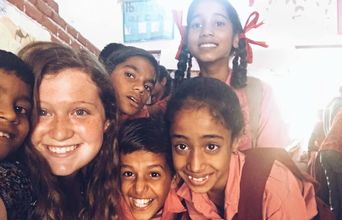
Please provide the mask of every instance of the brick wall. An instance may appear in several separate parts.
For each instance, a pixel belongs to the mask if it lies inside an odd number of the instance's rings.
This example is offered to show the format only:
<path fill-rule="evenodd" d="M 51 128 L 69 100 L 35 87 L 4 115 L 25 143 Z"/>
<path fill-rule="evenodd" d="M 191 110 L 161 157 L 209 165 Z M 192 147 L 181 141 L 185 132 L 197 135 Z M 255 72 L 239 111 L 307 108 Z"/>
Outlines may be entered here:
<path fill-rule="evenodd" d="M 15 6 L 20 10 L 47 29 L 51 35 L 51 41 L 65 43 L 69 45 L 74 48 L 85 48 L 96 55 L 99 54 L 99 49 L 97 48 L 89 41 L 84 37 L 74 28 L 65 21 L 59 14 L 59 8 L 57 3 L 53 0 L 6 0 Z"/>

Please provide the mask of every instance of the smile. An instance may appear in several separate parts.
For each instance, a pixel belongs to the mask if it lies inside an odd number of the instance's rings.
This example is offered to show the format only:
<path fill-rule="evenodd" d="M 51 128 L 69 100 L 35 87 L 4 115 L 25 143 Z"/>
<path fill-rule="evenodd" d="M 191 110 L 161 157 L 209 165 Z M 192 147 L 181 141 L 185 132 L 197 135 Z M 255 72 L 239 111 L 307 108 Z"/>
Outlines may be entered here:
<path fill-rule="evenodd" d="M 203 177 L 194 177 L 189 175 L 188 178 L 192 184 L 197 185 L 201 185 L 205 183 L 206 183 L 207 179 L 208 181 L 209 175 L 207 175 Z"/>
<path fill-rule="evenodd" d="M 141 199 L 131 198 L 131 200 L 133 204 L 133 206 L 135 206 L 137 208 L 145 208 L 150 205 L 153 201 L 153 199 Z"/>
<path fill-rule="evenodd" d="M 198 46 L 201 48 L 212 48 L 217 47 L 217 44 L 211 43 L 202 43 Z"/>
<path fill-rule="evenodd" d="M 9 133 L 1 132 L 0 133 L 0 137 L 6 137 L 4 138 L 10 139 L 10 134 Z"/>
<path fill-rule="evenodd" d="M 77 145 L 73 145 L 69 146 L 63 146 L 65 147 L 57 146 L 59 147 L 53 146 L 49 146 L 47 147 L 50 152 L 57 154 L 65 154 L 73 151 L 79 146 Z"/>

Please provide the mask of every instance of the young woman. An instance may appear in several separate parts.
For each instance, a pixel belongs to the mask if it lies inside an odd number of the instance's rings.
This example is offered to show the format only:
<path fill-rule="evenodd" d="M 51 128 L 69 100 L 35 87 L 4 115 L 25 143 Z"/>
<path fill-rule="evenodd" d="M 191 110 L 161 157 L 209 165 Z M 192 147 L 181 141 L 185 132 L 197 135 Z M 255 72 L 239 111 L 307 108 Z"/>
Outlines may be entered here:
<path fill-rule="evenodd" d="M 116 150 L 116 139 L 117 117 L 114 91 L 107 73 L 97 59 L 85 51 L 76 51 L 60 44 L 48 42 L 37 42 L 28 45 L 19 52 L 22 57 L 32 68 L 35 75 L 33 119 L 33 128 L 30 141 L 26 150 L 28 164 L 33 185 L 32 188 L 36 197 L 35 207 L 31 219 L 112 219 L 116 218 L 117 183 L 115 179 L 118 161 Z"/>
<path fill-rule="evenodd" d="M 243 117 L 238 98 L 232 89 L 219 80 L 205 77 L 199 77 L 184 81 L 169 101 L 166 115 L 172 146 L 173 161 L 176 172 L 184 182 L 176 192 L 184 200 L 191 219 L 222 219 L 231 220 L 237 215 L 240 208 L 240 186 L 244 185 L 242 179 L 246 156 L 238 151 L 240 137 L 243 127 Z M 262 210 L 262 219 L 266 220 L 305 219 L 312 219 L 317 212 L 313 185 L 301 175 L 296 175 L 280 161 L 276 160 L 273 164 L 264 187 L 263 196 L 258 203 Z M 252 182 L 258 182 L 255 178 Z"/>

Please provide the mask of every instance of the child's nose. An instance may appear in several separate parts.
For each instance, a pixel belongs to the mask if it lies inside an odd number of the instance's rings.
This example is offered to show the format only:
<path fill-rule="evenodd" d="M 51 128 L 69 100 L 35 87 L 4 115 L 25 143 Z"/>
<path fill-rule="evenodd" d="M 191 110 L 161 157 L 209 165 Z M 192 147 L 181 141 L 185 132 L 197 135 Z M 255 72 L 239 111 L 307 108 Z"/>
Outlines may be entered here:
<path fill-rule="evenodd" d="M 0 109 L 0 120 L 2 120 L 6 121 L 10 123 L 16 124 L 18 123 L 18 119 L 17 114 L 13 108 L 12 105 L 7 105 L 9 104 L 2 103 Z M 9 107 L 6 107 L 7 106 Z"/>
<path fill-rule="evenodd" d="M 71 124 L 70 119 L 69 119 L 66 117 L 57 117 L 52 123 L 51 127 L 50 128 L 50 136 L 54 139 L 58 141 L 62 141 L 67 139 L 73 136 L 73 129 L 71 128 Z"/>
<path fill-rule="evenodd" d="M 142 177 L 138 177 L 136 180 L 134 187 L 136 194 L 139 195 L 143 194 L 146 190 L 147 188 L 147 184 L 144 178 Z"/>
<path fill-rule="evenodd" d="M 202 171 L 204 168 L 204 158 L 201 152 L 199 151 L 194 150 L 190 152 L 189 157 L 187 163 L 187 167 L 189 170 L 190 171 L 194 173 L 198 173 Z"/>
<path fill-rule="evenodd" d="M 203 25 L 202 29 L 201 30 L 201 34 L 202 38 L 203 36 L 205 37 L 210 36 L 214 36 L 214 32 L 212 27 L 209 26 L 211 25 Z"/>

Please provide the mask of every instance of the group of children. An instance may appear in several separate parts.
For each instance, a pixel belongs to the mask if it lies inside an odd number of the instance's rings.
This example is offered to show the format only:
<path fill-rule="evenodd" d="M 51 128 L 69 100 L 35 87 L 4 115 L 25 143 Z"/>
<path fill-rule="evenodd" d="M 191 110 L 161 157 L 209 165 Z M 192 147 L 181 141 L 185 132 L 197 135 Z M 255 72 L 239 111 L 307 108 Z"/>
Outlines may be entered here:
<path fill-rule="evenodd" d="M 21 49 L 16 56 L 10 52 L 0 51 L 0 160 L 0 218 L 17 219 L 206 219 L 256 219 L 244 216 L 242 206 L 261 214 L 259 219 L 313 219 L 317 213 L 314 188 L 311 180 L 298 172 L 287 159 L 286 155 L 272 162 L 261 186 L 260 198 L 256 200 L 256 206 L 249 206 L 244 202 L 245 168 L 252 157 L 242 152 L 252 148 L 268 148 L 282 151 L 286 143 L 286 133 L 269 86 L 260 81 L 261 102 L 259 106 L 251 106 L 248 88 L 251 84 L 247 76 L 247 66 L 246 37 L 235 9 L 225 0 L 194 0 L 189 7 L 186 36 L 186 51 L 196 58 L 200 68 L 200 76 L 183 82 L 169 94 L 170 87 L 160 95 L 154 92 L 155 84 L 167 85 L 160 73 L 162 69 L 152 55 L 143 49 L 121 45 L 106 46 L 98 59 L 84 50 L 79 51 L 58 43 L 46 42 L 34 42 Z M 161 103 L 157 112 L 163 112 L 163 117 L 153 117 L 147 106 L 148 102 Z M 258 112 L 256 130 L 252 124 L 253 112 Z M 230 69 L 230 60 L 233 55 L 233 65 Z"/>

